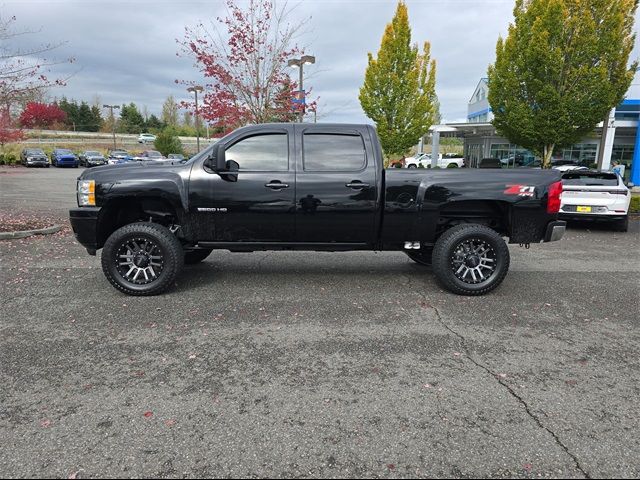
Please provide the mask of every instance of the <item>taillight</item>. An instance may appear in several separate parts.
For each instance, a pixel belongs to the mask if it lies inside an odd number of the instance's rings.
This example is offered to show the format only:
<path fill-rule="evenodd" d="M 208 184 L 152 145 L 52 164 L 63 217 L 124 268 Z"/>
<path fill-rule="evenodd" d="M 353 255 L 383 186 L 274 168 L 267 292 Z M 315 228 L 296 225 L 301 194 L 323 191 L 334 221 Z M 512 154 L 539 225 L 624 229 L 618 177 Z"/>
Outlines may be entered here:
<path fill-rule="evenodd" d="M 607 193 L 617 195 L 622 195 L 627 196 L 628 193 L 627 190 L 612 190 Z"/>
<path fill-rule="evenodd" d="M 559 212 L 561 204 L 561 195 L 563 190 L 562 181 L 552 183 L 549 187 L 548 194 L 547 213 L 552 214 L 556 214 Z"/>

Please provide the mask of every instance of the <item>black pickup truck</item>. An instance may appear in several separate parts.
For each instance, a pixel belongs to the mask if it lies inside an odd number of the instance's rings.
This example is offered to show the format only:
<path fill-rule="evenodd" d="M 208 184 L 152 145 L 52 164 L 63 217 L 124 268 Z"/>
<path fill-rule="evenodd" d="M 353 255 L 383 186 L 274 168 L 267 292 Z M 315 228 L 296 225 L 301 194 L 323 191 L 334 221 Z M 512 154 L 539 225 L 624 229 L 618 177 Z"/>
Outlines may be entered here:
<path fill-rule="evenodd" d="M 456 294 L 479 295 L 491 291 L 501 283 L 509 268 L 509 251 L 503 236 L 511 243 L 524 244 L 561 239 L 566 223 L 557 220 L 562 189 L 559 172 L 538 170 L 422 169 L 384 169 L 382 151 L 374 128 L 368 125 L 304 124 L 268 124 L 238 128 L 187 162 L 174 165 L 146 163 L 92 168 L 84 172 L 77 181 L 78 208 L 70 210 L 70 220 L 77 239 L 93 255 L 102 247 L 102 267 L 107 279 L 118 289 L 130 295 L 154 295 L 173 285 L 184 264 L 192 264 L 204 260 L 214 248 L 238 252 L 269 250 L 346 251 L 355 250 L 402 251 L 419 264 L 431 265 L 441 285 Z"/>

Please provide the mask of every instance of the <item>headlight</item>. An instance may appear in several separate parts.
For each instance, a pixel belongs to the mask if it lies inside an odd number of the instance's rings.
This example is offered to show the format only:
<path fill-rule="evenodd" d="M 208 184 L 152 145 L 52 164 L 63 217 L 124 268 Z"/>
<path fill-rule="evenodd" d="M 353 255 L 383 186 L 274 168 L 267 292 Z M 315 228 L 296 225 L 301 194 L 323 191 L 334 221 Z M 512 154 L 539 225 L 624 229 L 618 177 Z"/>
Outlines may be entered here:
<path fill-rule="evenodd" d="M 95 180 L 82 180 L 78 181 L 77 192 L 78 206 L 95 206 Z"/>

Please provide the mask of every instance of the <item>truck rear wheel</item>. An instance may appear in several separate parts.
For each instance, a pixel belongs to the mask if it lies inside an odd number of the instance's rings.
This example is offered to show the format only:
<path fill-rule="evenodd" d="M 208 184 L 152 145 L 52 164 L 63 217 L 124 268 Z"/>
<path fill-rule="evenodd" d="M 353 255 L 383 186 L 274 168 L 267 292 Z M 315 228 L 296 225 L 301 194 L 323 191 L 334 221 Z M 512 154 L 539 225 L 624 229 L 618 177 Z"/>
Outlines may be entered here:
<path fill-rule="evenodd" d="M 155 223 L 142 222 L 125 225 L 110 235 L 103 248 L 101 261 L 103 272 L 111 284 L 119 290 L 130 295 L 141 296 L 149 296 L 161 293 L 173 285 L 184 264 L 184 253 L 181 245 L 177 238 L 164 226 Z"/>
<path fill-rule="evenodd" d="M 212 251 L 212 249 L 197 249 L 185 252 L 184 257 L 184 263 L 187 265 L 191 265 L 199 263 L 208 257 Z"/>
<path fill-rule="evenodd" d="M 436 242 L 433 253 L 433 269 L 437 279 L 442 286 L 455 294 L 472 296 L 483 295 L 498 287 L 504 279 L 508 271 L 510 260 L 509 250 L 505 242 L 499 234 L 486 226 L 475 224 L 462 224 L 454 227 L 446 231 Z"/>

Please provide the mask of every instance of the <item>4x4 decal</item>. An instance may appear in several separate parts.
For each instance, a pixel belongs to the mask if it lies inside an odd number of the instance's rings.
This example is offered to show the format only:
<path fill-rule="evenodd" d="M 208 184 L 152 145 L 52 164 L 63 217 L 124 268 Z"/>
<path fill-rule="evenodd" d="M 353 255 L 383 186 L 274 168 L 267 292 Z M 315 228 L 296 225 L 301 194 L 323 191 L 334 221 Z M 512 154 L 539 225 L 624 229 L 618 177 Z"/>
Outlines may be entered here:
<path fill-rule="evenodd" d="M 533 197 L 535 194 L 535 186 L 519 185 L 506 185 L 507 188 L 504 190 L 504 194 L 511 195 L 516 195 L 526 197 Z"/>

